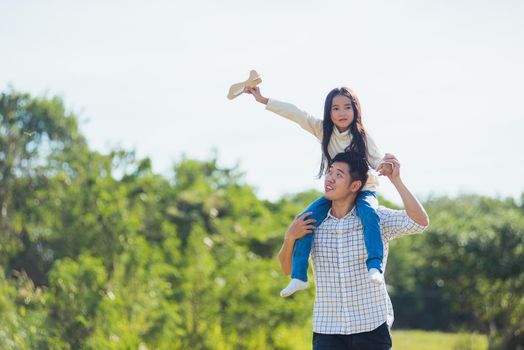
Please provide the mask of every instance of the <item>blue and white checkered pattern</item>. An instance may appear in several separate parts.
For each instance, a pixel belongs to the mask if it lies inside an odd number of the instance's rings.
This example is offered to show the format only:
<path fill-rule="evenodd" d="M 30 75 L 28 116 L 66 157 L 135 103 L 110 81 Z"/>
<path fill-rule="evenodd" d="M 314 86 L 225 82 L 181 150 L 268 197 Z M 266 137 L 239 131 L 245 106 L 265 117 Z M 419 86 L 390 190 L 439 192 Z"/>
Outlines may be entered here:
<path fill-rule="evenodd" d="M 375 329 L 385 322 L 391 327 L 393 320 L 393 310 L 385 284 L 377 285 L 371 282 L 368 278 L 366 265 L 367 254 L 364 241 L 362 225 L 354 209 L 344 217 L 339 219 L 332 216 L 331 211 L 321 225 L 316 229 L 311 254 L 316 286 L 316 291 L 313 320 L 313 331 L 317 333 L 330 334 L 352 334 L 371 331 Z M 394 210 L 380 206 L 377 211 L 381 221 L 382 239 L 384 246 L 383 268 L 385 272 L 388 254 L 388 241 L 402 235 L 422 232 L 425 227 L 413 221 L 404 210 Z"/>

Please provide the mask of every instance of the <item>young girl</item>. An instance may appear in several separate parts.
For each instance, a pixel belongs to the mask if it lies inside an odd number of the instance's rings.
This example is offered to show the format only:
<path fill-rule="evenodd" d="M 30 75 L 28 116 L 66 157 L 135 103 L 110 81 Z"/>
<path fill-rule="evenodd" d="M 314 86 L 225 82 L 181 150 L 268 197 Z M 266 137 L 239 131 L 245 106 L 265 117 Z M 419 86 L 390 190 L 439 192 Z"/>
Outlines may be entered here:
<path fill-rule="evenodd" d="M 244 89 L 244 92 L 253 95 L 256 101 L 266 105 L 266 109 L 297 123 L 304 129 L 312 134 L 322 143 L 322 159 L 318 177 L 323 175 L 332 159 L 336 154 L 350 150 L 358 153 L 377 171 L 383 176 L 391 171 L 383 160 L 383 155 L 365 129 L 362 122 L 360 101 L 351 89 L 345 87 L 333 89 L 326 97 L 324 108 L 324 116 L 323 120 L 318 119 L 299 109 L 294 105 L 262 96 L 258 87 Z M 373 173 L 369 173 L 369 178 L 357 198 L 356 207 L 363 226 L 365 244 L 368 256 L 366 264 L 370 281 L 378 284 L 383 283 L 382 269 L 383 247 L 381 236 L 379 218 L 376 212 L 378 205 L 376 191 L 378 184 L 377 178 Z M 308 287 L 307 278 L 308 262 L 314 234 L 308 234 L 301 239 L 297 240 L 294 247 L 292 266 L 291 281 L 287 287 L 281 291 L 280 296 L 285 297 Z M 331 205 L 330 201 L 322 197 L 312 203 L 301 215 L 311 215 L 310 219 L 315 219 L 315 227 L 319 226 L 326 217 Z"/>

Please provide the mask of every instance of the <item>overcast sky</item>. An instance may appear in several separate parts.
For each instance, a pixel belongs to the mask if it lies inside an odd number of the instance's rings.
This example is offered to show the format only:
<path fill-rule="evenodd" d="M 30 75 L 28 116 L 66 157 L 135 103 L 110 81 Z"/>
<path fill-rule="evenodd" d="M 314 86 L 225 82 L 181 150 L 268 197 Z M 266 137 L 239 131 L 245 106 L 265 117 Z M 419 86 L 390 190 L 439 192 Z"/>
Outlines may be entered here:
<path fill-rule="evenodd" d="M 292 103 L 321 118 L 325 96 L 334 86 L 352 86 L 362 102 L 364 124 L 382 150 L 399 156 L 405 181 L 419 196 L 471 193 L 519 198 L 524 191 L 524 84 L 524 1 L 273 1 L 43 1 L 0 0 L 0 89 L 9 87 L 39 95 L 62 95 L 67 107 L 81 117 L 81 128 L 92 148 L 106 151 L 117 145 L 152 158 L 155 171 L 165 174 L 184 153 L 189 158 L 209 159 L 216 148 L 220 165 L 230 166 L 238 163 L 261 198 L 277 199 L 282 194 L 323 187 L 315 178 L 321 156 L 317 140 L 294 124 L 268 111 L 246 94 L 232 101 L 225 99 L 230 85 L 246 79 L 251 68 L 262 74 L 262 94 Z M 385 178 L 379 192 L 396 203 L 400 198 Z"/>

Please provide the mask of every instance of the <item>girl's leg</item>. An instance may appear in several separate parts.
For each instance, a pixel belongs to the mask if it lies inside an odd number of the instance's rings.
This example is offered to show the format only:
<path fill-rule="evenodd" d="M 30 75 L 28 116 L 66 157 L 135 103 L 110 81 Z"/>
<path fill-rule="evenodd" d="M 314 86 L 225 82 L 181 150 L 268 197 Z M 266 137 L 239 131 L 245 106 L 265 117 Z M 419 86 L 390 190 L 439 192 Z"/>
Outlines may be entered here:
<path fill-rule="evenodd" d="M 292 267 L 291 278 L 307 281 L 308 262 L 313 240 L 313 234 L 308 234 L 295 242 L 292 261 Z M 331 206 L 331 202 L 323 197 L 321 197 L 308 206 L 308 207 L 300 216 L 308 212 L 313 212 L 307 219 L 315 219 L 314 227 L 318 227 L 326 217 Z"/>
<path fill-rule="evenodd" d="M 381 234 L 380 219 L 377 213 L 378 203 L 376 192 L 368 191 L 364 191 L 358 194 L 356 202 L 357 211 L 363 226 L 364 239 L 368 257 L 366 261 L 367 270 L 374 268 L 382 272 L 383 250 L 383 246 Z"/>

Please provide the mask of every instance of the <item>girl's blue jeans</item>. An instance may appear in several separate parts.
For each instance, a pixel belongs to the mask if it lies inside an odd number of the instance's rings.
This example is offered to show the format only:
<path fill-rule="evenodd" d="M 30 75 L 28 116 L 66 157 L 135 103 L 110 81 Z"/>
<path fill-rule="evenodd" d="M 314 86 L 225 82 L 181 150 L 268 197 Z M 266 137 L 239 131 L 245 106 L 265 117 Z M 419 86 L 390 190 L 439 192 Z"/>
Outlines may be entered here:
<path fill-rule="evenodd" d="M 363 228 L 364 239 L 368 257 L 366 261 L 366 265 L 368 269 L 375 268 L 382 272 L 383 249 L 383 245 L 381 237 L 380 219 L 377 213 L 378 203 L 376 191 L 361 191 L 357 197 L 356 204 L 357 213 L 361 220 Z M 307 282 L 308 261 L 313 241 L 313 234 L 307 234 L 303 238 L 296 240 L 293 251 L 291 278 L 299 279 Z M 317 227 L 322 223 L 331 207 L 331 201 L 323 197 L 321 197 L 310 204 L 306 210 L 301 215 L 307 212 L 313 212 L 307 219 L 316 219 L 314 225 Z"/>

